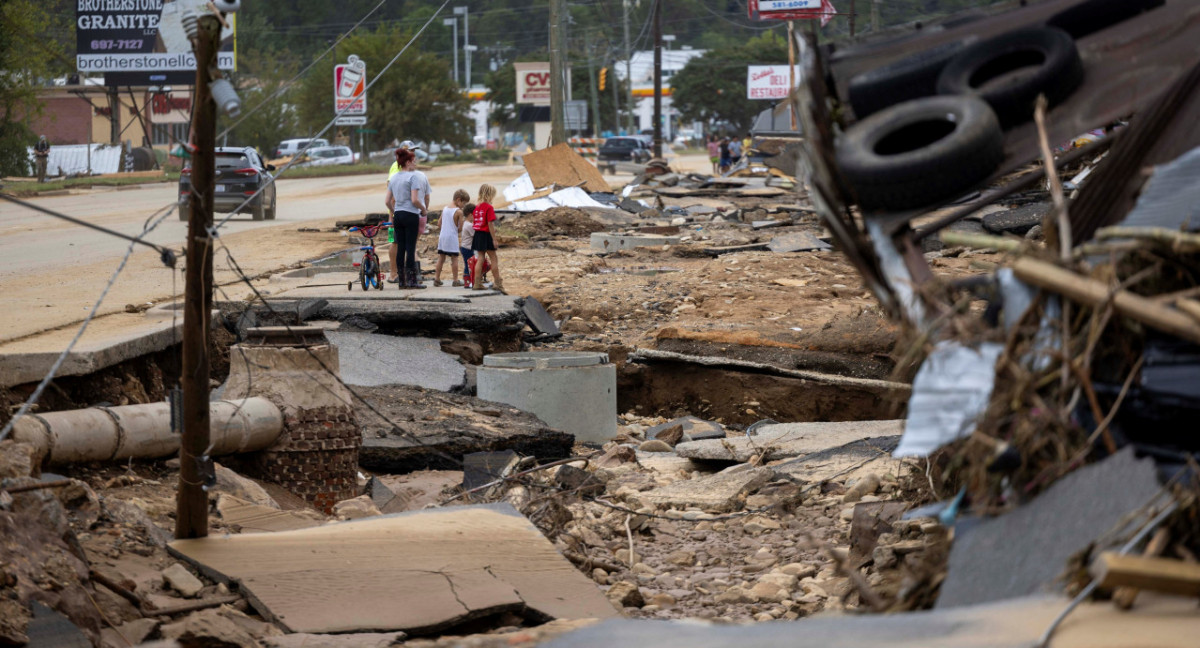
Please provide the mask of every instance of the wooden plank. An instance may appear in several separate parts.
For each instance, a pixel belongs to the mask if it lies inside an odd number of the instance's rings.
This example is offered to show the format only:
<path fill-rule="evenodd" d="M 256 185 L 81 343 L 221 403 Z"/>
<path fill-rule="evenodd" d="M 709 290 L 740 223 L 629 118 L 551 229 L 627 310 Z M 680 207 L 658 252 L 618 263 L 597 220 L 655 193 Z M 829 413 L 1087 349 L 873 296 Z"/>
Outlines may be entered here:
<path fill-rule="evenodd" d="M 1123 290 L 1112 291 L 1105 283 L 1076 273 L 1051 263 L 1027 257 L 1020 257 L 1013 262 L 1012 268 L 1017 278 L 1029 284 L 1058 293 L 1074 301 L 1098 308 L 1111 301 L 1117 313 L 1152 327 L 1190 341 L 1200 343 L 1200 324 L 1184 313 L 1171 309 L 1148 298 Z"/>
<path fill-rule="evenodd" d="M 168 549 L 217 580 L 238 582 L 258 613 L 292 632 L 436 631 L 483 615 L 528 606 L 552 618 L 609 618 L 617 614 L 600 589 L 562 557 L 537 529 L 507 504 L 438 509 L 376 517 L 300 530 L 175 541 Z"/>
<path fill-rule="evenodd" d="M 1168 528 L 1160 527 L 1156 531 L 1143 552 L 1144 557 L 1157 557 L 1165 550 L 1169 543 L 1170 537 L 1170 532 Z M 1112 599 L 1116 608 L 1131 609 L 1139 592 L 1137 588 L 1121 587 L 1114 591 Z"/>
<path fill-rule="evenodd" d="M 1193 597 L 1200 597 L 1200 565 L 1177 560 L 1143 556 L 1123 555 L 1113 552 L 1103 552 L 1092 567 L 1100 589 L 1113 589 L 1119 587 L 1129 587 L 1168 594 Z"/>

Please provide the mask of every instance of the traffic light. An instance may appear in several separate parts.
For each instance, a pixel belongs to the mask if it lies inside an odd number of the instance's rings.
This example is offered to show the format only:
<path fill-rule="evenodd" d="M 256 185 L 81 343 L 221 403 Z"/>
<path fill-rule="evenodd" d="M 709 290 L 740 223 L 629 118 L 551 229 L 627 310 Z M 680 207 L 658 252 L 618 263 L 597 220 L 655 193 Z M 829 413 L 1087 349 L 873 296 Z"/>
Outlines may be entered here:
<path fill-rule="evenodd" d="M 604 66 L 599 72 L 599 76 L 598 89 L 603 92 L 607 86 L 607 78 L 608 68 Z"/>

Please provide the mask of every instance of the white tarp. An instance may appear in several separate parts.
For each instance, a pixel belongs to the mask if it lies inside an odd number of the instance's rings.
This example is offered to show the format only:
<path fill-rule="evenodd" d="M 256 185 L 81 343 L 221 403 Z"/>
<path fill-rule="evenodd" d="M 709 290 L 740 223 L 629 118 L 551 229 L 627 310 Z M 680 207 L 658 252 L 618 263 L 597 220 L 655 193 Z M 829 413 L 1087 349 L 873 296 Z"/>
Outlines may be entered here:
<path fill-rule="evenodd" d="M 926 456 L 942 446 L 969 435 L 974 431 L 976 421 L 988 405 L 995 381 L 995 364 L 1004 347 L 998 343 L 982 343 L 977 349 L 964 346 L 956 342 L 944 341 L 937 344 L 919 370 L 913 382 L 904 433 L 893 457 Z"/>
<path fill-rule="evenodd" d="M 51 176 L 87 174 L 89 170 L 88 145 L 52 145 L 48 156 L 47 175 Z M 91 144 L 90 172 L 94 174 L 109 174 L 121 171 L 122 147 L 105 144 Z M 31 173 L 35 170 L 33 148 L 28 148 L 28 153 Z"/>
<path fill-rule="evenodd" d="M 577 208 L 590 207 L 608 209 L 615 209 L 613 205 L 603 204 L 591 198 L 586 191 L 578 187 L 570 187 L 552 193 L 545 197 L 529 200 L 513 202 L 510 209 L 522 212 L 528 212 L 541 211 L 561 206 Z"/>

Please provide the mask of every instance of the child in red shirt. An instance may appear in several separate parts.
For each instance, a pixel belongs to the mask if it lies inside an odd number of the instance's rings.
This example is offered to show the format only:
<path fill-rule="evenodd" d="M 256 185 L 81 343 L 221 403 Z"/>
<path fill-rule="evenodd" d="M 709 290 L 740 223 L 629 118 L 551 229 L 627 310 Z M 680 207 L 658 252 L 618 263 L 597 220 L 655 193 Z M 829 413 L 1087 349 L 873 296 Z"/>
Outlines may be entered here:
<path fill-rule="evenodd" d="M 502 281 L 498 265 L 497 250 L 493 236 L 492 225 L 496 220 L 495 212 L 491 203 L 495 196 L 496 190 L 493 186 L 485 184 L 480 187 L 476 206 L 473 213 L 474 219 L 473 223 L 474 233 L 471 247 L 475 254 L 477 264 L 482 263 L 485 254 L 490 265 L 493 276 L 493 287 L 502 293 L 504 292 Z M 475 291 L 484 289 L 481 273 L 476 273 L 472 287 Z"/>

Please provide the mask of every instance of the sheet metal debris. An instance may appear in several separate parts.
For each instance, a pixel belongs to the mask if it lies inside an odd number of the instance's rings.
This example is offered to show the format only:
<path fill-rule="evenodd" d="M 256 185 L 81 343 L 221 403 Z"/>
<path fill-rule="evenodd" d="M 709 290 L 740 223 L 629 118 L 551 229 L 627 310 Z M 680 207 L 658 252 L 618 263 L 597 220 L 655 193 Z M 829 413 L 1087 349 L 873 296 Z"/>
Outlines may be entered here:
<path fill-rule="evenodd" d="M 953 341 L 943 341 L 938 344 L 922 365 L 913 383 L 913 394 L 909 401 L 904 434 L 894 453 L 896 457 L 927 456 L 941 446 L 968 435 L 975 429 L 975 421 L 985 410 L 991 396 L 995 378 L 995 365 L 1004 345 L 987 342 L 974 349 Z"/>

